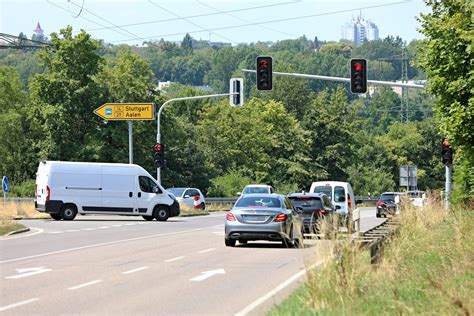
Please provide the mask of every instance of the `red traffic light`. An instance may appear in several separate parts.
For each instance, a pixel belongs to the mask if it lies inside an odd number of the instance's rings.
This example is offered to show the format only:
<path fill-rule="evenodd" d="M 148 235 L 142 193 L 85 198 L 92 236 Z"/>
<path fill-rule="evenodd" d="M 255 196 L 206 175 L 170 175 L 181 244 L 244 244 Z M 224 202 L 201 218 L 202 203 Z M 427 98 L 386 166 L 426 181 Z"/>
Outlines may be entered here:
<path fill-rule="evenodd" d="M 160 152 L 161 150 L 161 144 L 157 143 L 159 144 L 156 144 L 153 146 L 153 150 L 156 152 Z"/>
<path fill-rule="evenodd" d="M 362 71 L 363 67 L 361 63 L 355 63 L 354 65 L 354 69 L 357 71 Z"/>
<path fill-rule="evenodd" d="M 267 69 L 268 67 L 268 61 L 266 60 L 260 60 L 259 65 L 261 69 Z"/>

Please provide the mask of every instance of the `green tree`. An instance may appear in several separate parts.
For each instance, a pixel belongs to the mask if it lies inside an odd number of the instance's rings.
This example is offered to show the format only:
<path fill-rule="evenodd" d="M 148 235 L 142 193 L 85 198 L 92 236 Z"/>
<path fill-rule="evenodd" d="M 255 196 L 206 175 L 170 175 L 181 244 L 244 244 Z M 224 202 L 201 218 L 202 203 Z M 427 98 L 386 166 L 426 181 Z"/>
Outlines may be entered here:
<path fill-rule="evenodd" d="M 15 69 L 11 67 L 0 66 L 0 105 L 0 173 L 9 177 L 12 184 L 20 183 L 34 176 L 38 162 L 32 147 L 33 142 L 31 138 L 32 132 L 28 120 L 27 113 L 29 102 L 27 94 L 23 91 L 19 76 Z"/>
<path fill-rule="evenodd" d="M 422 49 L 417 56 L 417 64 L 425 71 L 429 84 L 429 90 L 438 98 L 435 107 L 435 114 L 442 132 L 456 148 L 456 166 L 460 166 L 455 179 L 455 187 L 459 199 L 463 200 L 472 199 L 474 195 L 474 90 L 474 31 L 472 27 L 473 2 L 468 0 L 452 0 L 442 1 L 426 0 L 425 3 L 432 9 L 431 13 L 421 14 L 419 19 L 422 24 L 420 31 L 427 37 L 422 42 Z"/>
<path fill-rule="evenodd" d="M 36 141 L 40 159 L 81 160 L 90 160 L 96 158 L 94 152 L 88 150 L 84 144 L 89 144 L 98 124 L 98 120 L 92 111 L 103 103 L 102 94 L 98 86 L 93 80 L 93 76 L 99 72 L 102 64 L 102 58 L 95 53 L 100 44 L 83 31 L 75 36 L 72 35 L 72 28 L 68 27 L 61 30 L 59 34 L 51 33 L 51 49 L 40 51 L 39 56 L 48 72 L 36 75 L 32 80 L 30 86 L 32 101 L 30 115 L 31 121 L 38 133 Z"/>
<path fill-rule="evenodd" d="M 191 54 L 193 51 L 193 40 L 189 33 L 186 33 L 185 37 L 183 39 L 181 44 L 181 48 L 184 50 L 185 54 Z"/>

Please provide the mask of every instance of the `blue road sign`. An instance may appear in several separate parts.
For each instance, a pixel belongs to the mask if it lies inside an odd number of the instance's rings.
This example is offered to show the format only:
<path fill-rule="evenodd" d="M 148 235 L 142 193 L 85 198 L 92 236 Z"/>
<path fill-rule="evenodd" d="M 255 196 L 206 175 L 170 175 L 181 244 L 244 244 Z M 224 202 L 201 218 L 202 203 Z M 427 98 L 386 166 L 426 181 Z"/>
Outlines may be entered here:
<path fill-rule="evenodd" d="M 8 180 L 7 176 L 3 176 L 2 181 L 2 186 L 3 192 L 7 192 L 9 191 L 9 187 Z"/>

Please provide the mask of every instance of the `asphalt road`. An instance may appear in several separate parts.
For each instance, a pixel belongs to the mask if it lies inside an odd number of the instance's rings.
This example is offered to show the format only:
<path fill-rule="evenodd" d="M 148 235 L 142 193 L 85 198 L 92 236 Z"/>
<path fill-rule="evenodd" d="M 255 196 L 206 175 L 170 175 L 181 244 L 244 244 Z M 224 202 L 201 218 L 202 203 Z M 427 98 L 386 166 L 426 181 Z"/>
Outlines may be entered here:
<path fill-rule="evenodd" d="M 30 228 L 30 232 L 0 238 L 0 314 L 5 315 L 57 315 L 62 314 L 113 315 L 261 315 L 269 308 L 280 301 L 305 280 L 305 269 L 321 264 L 329 251 L 330 241 L 305 241 L 304 249 L 285 249 L 280 243 L 256 242 L 231 248 L 224 246 L 224 213 L 214 213 L 209 216 L 171 218 L 166 222 L 147 222 L 140 218 L 115 216 L 78 216 L 74 221 L 34 220 L 24 220 L 20 222 Z M 381 222 L 375 215 L 375 208 L 362 209 L 362 228 L 367 229 Z"/>

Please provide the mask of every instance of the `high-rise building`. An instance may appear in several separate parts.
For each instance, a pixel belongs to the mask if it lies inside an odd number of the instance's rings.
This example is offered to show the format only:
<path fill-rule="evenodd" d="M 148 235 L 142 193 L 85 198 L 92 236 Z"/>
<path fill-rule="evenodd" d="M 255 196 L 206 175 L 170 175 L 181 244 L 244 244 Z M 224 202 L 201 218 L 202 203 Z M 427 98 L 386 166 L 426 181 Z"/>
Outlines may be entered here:
<path fill-rule="evenodd" d="M 342 38 L 350 41 L 354 42 L 356 46 L 360 45 L 366 40 L 370 41 L 379 39 L 379 31 L 377 26 L 370 20 L 366 20 L 360 15 L 355 18 L 353 18 L 351 22 L 346 23 L 342 28 Z"/>

